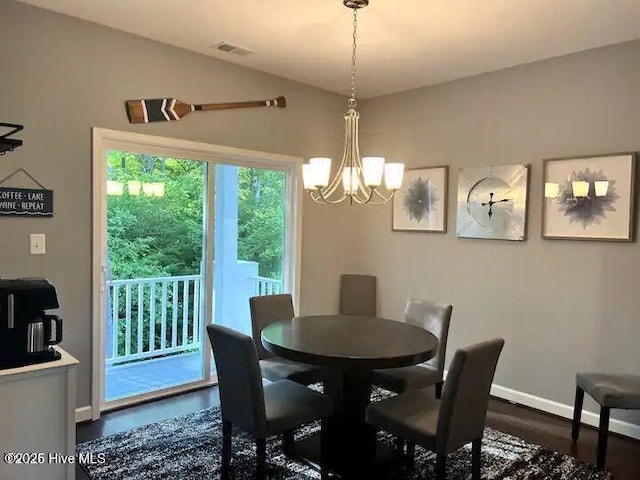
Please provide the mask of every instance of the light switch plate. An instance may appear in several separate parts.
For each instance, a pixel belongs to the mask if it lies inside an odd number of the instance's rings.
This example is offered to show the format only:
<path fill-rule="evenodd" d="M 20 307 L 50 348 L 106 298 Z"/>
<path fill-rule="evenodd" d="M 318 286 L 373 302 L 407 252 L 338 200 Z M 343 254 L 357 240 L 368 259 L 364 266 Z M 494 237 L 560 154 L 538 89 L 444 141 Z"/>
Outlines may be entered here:
<path fill-rule="evenodd" d="M 30 254 L 35 255 L 46 254 L 46 239 L 45 234 L 30 234 Z"/>

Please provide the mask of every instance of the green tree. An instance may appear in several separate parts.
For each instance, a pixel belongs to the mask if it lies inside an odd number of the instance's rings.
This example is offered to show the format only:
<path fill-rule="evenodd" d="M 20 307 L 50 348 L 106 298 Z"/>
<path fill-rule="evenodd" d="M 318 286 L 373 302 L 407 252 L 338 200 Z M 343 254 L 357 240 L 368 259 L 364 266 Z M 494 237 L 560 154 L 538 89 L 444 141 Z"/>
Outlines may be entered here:
<path fill-rule="evenodd" d="M 282 280 L 282 267 L 284 250 L 285 212 L 285 173 L 280 171 L 239 167 L 239 184 L 238 259 L 253 261 L 259 263 L 259 274 L 264 277 Z"/>

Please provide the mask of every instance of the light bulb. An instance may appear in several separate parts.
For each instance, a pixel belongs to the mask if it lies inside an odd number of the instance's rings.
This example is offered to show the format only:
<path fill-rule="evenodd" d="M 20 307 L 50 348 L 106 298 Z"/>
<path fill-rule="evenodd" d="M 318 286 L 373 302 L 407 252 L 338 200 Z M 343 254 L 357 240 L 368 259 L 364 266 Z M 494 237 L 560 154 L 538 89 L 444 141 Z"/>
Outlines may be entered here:
<path fill-rule="evenodd" d="M 595 190 L 595 195 L 598 197 L 603 197 L 607 195 L 609 182 L 605 180 L 606 181 L 596 181 L 594 182 Z"/>
<path fill-rule="evenodd" d="M 573 196 L 577 198 L 578 197 L 586 197 L 588 196 L 589 188 L 589 182 L 585 181 L 574 181 L 573 180 L 572 185 Z"/>
<path fill-rule="evenodd" d="M 365 157 L 362 159 L 363 167 L 363 174 L 365 185 L 369 187 L 377 187 L 381 184 L 384 171 L 385 159 L 382 157 Z"/>
<path fill-rule="evenodd" d="M 404 164 L 400 163 L 386 163 L 384 166 L 385 185 L 388 190 L 398 190 L 402 185 L 404 170 Z"/>

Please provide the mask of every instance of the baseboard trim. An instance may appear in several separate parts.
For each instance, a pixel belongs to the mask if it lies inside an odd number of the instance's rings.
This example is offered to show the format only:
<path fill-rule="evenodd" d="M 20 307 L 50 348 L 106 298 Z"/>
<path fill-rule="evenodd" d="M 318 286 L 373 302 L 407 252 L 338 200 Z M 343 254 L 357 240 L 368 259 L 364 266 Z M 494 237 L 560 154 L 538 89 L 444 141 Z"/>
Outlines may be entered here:
<path fill-rule="evenodd" d="M 90 406 L 85 406 L 77 408 L 76 407 L 75 414 L 75 422 L 78 423 L 84 422 L 88 421 L 92 419 L 92 407 Z"/>
<path fill-rule="evenodd" d="M 496 384 L 492 384 L 490 393 L 493 397 L 501 399 L 557 416 L 568 419 L 573 419 L 573 405 L 568 405 L 502 386 Z M 624 436 L 640 440 L 640 425 L 638 425 L 611 418 L 609 426 L 610 431 Z M 581 423 L 598 428 L 599 424 L 599 414 L 585 410 L 582 411 Z M 444 370 L 444 378 L 446 378 L 448 371 Z"/>
<path fill-rule="evenodd" d="M 493 384 L 491 390 L 491 395 L 495 397 L 509 401 L 568 419 L 572 419 L 573 415 L 573 406 L 564 404 L 498 385 Z M 609 429 L 613 432 L 636 439 L 640 439 L 640 425 L 636 425 L 631 423 L 615 419 L 611 419 Z M 599 423 L 599 414 L 583 410 L 582 417 L 582 423 L 592 426 L 598 427 Z"/>

